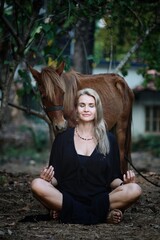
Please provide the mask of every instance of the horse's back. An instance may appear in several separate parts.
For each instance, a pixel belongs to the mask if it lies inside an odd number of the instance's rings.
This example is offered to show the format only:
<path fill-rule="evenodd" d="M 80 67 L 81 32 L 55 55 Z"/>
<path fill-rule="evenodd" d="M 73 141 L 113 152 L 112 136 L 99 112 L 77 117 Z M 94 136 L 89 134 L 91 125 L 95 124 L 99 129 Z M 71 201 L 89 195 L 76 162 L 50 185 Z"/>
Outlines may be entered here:
<path fill-rule="evenodd" d="M 93 88 L 95 88 L 102 91 L 106 91 L 109 92 L 109 90 L 113 92 L 113 93 L 115 92 L 115 88 L 119 89 L 120 92 L 121 90 L 121 95 L 126 94 L 128 93 L 132 99 L 133 95 L 133 94 L 127 83 L 124 78 L 117 74 L 111 73 L 105 73 L 103 74 L 84 75 L 80 74 L 78 75 L 80 80 L 80 88 L 88 87 L 89 86 Z"/>

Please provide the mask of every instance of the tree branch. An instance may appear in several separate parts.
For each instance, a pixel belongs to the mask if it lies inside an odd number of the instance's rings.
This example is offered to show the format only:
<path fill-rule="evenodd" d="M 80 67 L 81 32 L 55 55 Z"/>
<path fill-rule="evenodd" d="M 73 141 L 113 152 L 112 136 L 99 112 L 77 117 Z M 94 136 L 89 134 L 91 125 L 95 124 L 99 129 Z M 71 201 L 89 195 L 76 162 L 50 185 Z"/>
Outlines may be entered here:
<path fill-rule="evenodd" d="M 125 4 L 127 9 L 134 15 L 139 23 L 139 24 L 142 30 L 143 27 L 143 24 L 141 20 L 135 11 L 132 9 L 126 4 Z"/>
<path fill-rule="evenodd" d="M 145 36 L 143 36 L 136 41 L 136 42 L 131 48 L 122 60 L 115 69 L 114 72 L 117 73 L 118 73 L 127 62 L 133 53 L 137 51 L 137 50 L 142 44 L 148 35 L 155 29 L 156 25 L 153 25 L 151 28 L 147 29 L 144 35 Z"/>
<path fill-rule="evenodd" d="M 46 115 L 37 111 L 36 111 L 32 109 L 28 109 L 27 107 L 21 106 L 8 102 L 8 105 L 15 108 L 19 110 L 21 110 L 29 114 L 37 116 L 37 117 L 42 119 L 48 123 L 50 123 L 50 121 Z M 0 99 L 1 101 L 1 97 Z"/>
<path fill-rule="evenodd" d="M 18 37 L 16 32 L 9 22 L 5 17 L 6 16 L 2 15 L 1 18 L 4 23 L 10 31 L 15 39 L 19 46 L 23 46 L 23 43 L 19 37 Z"/>
<path fill-rule="evenodd" d="M 34 110 L 30 109 L 26 108 L 28 107 L 21 106 L 11 103 L 8 102 L 8 105 L 17 109 L 25 112 L 32 115 L 37 116 L 37 117 L 42 119 L 47 123 L 49 128 L 50 139 L 51 145 L 53 141 L 55 137 L 55 136 L 53 128 L 53 124 L 52 126 L 51 122 L 48 117 L 44 114 Z M 0 97 L 0 101 L 2 100 Z"/>

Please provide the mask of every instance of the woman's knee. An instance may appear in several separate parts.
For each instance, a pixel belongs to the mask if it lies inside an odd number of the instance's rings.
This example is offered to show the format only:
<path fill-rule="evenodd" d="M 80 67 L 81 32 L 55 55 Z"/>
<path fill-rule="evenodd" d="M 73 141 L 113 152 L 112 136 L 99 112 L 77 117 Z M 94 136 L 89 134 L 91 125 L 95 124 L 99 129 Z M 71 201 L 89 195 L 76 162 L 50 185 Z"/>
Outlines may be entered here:
<path fill-rule="evenodd" d="M 45 185 L 45 181 L 44 180 L 40 178 L 37 178 L 33 180 L 31 184 L 31 189 L 33 193 L 33 194 L 40 195 L 41 195 L 45 186 L 43 185 Z"/>
<path fill-rule="evenodd" d="M 127 185 L 127 195 L 130 201 L 133 202 L 131 201 L 136 201 L 140 197 L 142 193 L 142 189 L 141 188 L 138 184 L 134 183 L 130 183 L 128 184 Z"/>

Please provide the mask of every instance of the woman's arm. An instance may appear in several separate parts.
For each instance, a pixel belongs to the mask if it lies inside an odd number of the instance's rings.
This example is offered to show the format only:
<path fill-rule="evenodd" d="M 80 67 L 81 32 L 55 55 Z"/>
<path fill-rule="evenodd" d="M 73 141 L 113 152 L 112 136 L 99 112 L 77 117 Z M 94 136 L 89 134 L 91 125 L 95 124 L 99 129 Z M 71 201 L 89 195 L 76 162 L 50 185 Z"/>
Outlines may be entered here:
<path fill-rule="evenodd" d="M 110 185 L 111 189 L 114 189 L 124 184 L 131 183 L 135 183 L 136 180 L 135 175 L 135 174 L 132 170 L 128 170 L 130 171 L 127 171 L 127 173 L 123 175 L 123 182 L 121 179 L 117 178 L 112 181 Z"/>
<path fill-rule="evenodd" d="M 124 183 L 120 178 L 116 178 L 118 179 L 114 179 L 111 183 L 110 186 L 112 190 L 116 188 Z"/>

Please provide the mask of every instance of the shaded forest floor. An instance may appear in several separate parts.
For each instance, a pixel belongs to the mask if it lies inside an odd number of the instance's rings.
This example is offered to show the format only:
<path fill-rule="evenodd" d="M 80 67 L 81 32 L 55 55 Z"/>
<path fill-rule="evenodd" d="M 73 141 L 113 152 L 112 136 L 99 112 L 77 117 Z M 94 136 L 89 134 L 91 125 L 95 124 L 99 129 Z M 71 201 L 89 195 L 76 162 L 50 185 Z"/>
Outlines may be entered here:
<path fill-rule="evenodd" d="M 110 240 L 136 240 L 142 239 L 149 240 L 158 240 L 160 235 L 160 188 L 147 181 L 141 176 L 137 175 L 138 182 L 143 190 L 143 194 L 141 198 L 138 202 L 125 212 L 123 221 L 119 225 L 107 224 L 101 224 L 92 226 L 68 224 L 61 224 L 55 221 L 50 220 L 47 212 L 33 197 L 30 190 L 30 183 L 37 173 L 34 172 L 34 168 L 28 170 L 19 172 L 14 171 L 7 172 L 12 169 L 7 166 L 5 172 L 4 165 L 0 174 L 0 239 L 3 240 L 33 240 L 47 239 L 50 240 L 73 240 L 71 239 L 80 240 L 93 240 L 91 239 Z M 144 176 L 155 184 L 160 185 L 160 176 L 159 171 L 156 166 L 152 171 L 145 171 Z M 139 166 L 139 168 L 143 168 L 143 166 Z M 39 170 L 37 166 L 36 170 Z"/>

